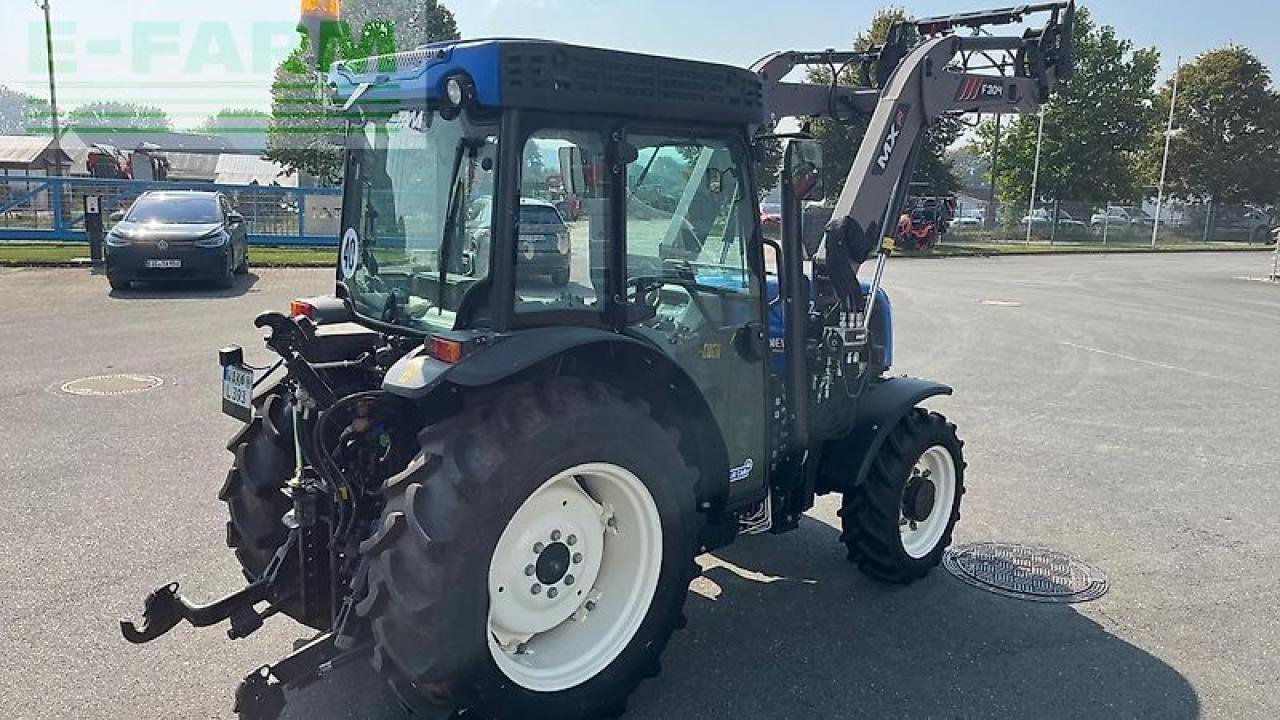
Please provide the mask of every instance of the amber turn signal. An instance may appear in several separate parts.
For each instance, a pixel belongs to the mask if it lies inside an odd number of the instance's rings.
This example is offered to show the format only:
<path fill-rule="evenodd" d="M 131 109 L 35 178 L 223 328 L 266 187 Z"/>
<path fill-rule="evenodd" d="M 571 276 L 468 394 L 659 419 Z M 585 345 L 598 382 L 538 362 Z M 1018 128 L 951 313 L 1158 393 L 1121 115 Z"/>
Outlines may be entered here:
<path fill-rule="evenodd" d="M 461 360 L 463 356 L 463 344 L 456 341 L 448 340 L 437 337 L 432 337 L 428 345 L 431 356 L 440 361 L 450 364 L 455 364 Z"/>
<path fill-rule="evenodd" d="M 314 320 L 316 311 L 315 306 L 308 302 L 301 300 L 291 300 L 289 308 L 289 316 L 295 318 L 302 317 L 306 317 Z"/>
<path fill-rule="evenodd" d="M 322 20 L 337 20 L 340 16 L 341 0 L 301 0 L 301 13 L 304 18 L 312 18 Z"/>

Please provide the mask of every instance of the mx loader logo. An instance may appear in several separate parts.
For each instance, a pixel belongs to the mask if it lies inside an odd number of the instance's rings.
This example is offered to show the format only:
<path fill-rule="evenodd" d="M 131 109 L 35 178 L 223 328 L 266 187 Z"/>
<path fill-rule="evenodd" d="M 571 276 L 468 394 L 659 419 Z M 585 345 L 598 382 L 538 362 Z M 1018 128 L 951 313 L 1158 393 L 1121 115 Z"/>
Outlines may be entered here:
<path fill-rule="evenodd" d="M 910 113 L 911 105 L 903 103 L 896 108 L 892 123 L 881 145 L 881 151 L 872 170 L 874 175 L 881 175 L 887 172 L 890 162 L 895 151 L 902 133 L 906 126 Z"/>

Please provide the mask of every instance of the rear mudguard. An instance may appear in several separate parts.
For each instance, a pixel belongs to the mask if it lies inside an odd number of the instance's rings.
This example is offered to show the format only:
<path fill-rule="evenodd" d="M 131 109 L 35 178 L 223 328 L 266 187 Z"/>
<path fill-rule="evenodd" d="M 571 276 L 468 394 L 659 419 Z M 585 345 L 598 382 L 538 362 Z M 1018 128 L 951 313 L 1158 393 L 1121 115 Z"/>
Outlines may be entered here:
<path fill-rule="evenodd" d="M 498 383 L 550 358 L 570 350 L 591 345 L 620 343 L 641 350 L 652 350 L 647 345 L 633 338 L 597 329 L 578 327 L 565 327 L 529 330 L 486 339 L 489 346 L 455 364 L 448 364 L 435 359 L 419 348 L 402 359 L 389 370 L 384 381 L 383 390 L 413 400 L 424 398 L 444 382 L 466 387 L 484 387 Z M 471 333 L 453 333 L 461 340 Z"/>
<path fill-rule="evenodd" d="M 845 492 L 862 484 L 869 473 L 873 460 L 888 437 L 900 421 L 920 403 L 929 398 L 954 394 L 951 387 L 935 382 L 912 378 L 900 377 L 877 381 L 870 386 L 859 401 L 857 409 L 857 423 L 849 435 L 827 441 L 821 458 L 816 489 L 819 493 Z"/>
<path fill-rule="evenodd" d="M 524 330 L 498 336 L 486 336 L 479 348 L 456 364 L 445 364 L 419 349 L 399 361 L 385 374 L 383 390 L 416 402 L 428 400 L 438 389 L 449 388 L 465 391 L 494 387 L 537 372 L 569 372 L 584 378 L 609 383 L 625 393 L 648 402 L 656 419 L 663 425 L 680 431 L 682 449 L 700 472 L 698 499 L 707 508 L 721 508 L 729 496 L 728 456 L 723 434 L 699 388 L 682 368 L 652 345 L 624 334 L 583 327 L 558 327 Z M 481 334 L 462 330 L 447 335 L 466 344 Z"/>

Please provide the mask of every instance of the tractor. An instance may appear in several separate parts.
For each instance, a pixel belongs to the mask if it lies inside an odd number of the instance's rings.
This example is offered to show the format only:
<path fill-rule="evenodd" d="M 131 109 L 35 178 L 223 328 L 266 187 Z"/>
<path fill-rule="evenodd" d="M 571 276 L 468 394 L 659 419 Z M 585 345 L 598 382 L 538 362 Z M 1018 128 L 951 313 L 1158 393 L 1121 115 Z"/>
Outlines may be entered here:
<path fill-rule="evenodd" d="M 149 643 L 182 622 L 201 627 L 227 623 L 231 639 L 244 638 L 280 612 L 321 633 L 287 657 L 248 674 L 234 697 L 241 718 L 277 718 L 287 690 L 305 687 L 345 663 L 367 659 L 410 710 L 485 718 L 618 717 L 638 683 L 659 673 L 659 658 L 683 615 L 698 556 L 727 546 L 740 536 L 794 531 L 819 495 L 840 493 L 843 549 L 859 569 L 884 583 L 911 584 L 938 566 L 960 514 L 966 465 L 955 426 L 920 404 L 953 391 L 937 382 L 893 376 L 893 321 L 882 280 L 910 176 L 929 126 L 945 114 L 1036 112 L 1072 69 L 1073 3 L 1052 2 L 899 23 L 883 45 L 863 51 L 790 51 L 771 54 L 749 69 L 536 40 L 466 40 L 332 65 L 328 88 L 345 127 L 344 203 L 334 293 L 257 317 L 276 366 L 251 368 L 239 346 L 221 350 L 223 411 L 244 423 L 228 446 L 234 458 L 219 495 L 229 510 L 226 539 L 244 570 L 246 586 L 207 605 L 193 604 L 172 581 L 147 596 L 141 623 L 120 621 L 127 641 Z M 826 192 L 821 146 L 809 130 L 813 121 L 859 123 L 867 132 L 842 188 Z M 758 160 L 783 144 L 781 241 L 767 240 L 760 228 Z M 794 69 L 826 66 L 854 84 L 791 83 Z M 805 229 L 806 203 L 836 195 L 829 225 Z M 1032 18 L 1044 23 L 1008 37 L 978 30 Z M 574 214 L 556 207 L 564 197 L 576 198 Z M 565 266 L 568 282 L 548 277 Z"/>

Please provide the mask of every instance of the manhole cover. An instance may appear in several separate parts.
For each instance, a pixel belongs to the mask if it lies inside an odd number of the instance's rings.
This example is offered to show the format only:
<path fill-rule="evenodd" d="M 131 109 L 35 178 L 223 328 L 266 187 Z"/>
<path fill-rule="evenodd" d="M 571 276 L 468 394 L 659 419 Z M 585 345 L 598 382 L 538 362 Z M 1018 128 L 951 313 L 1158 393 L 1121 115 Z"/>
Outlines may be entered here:
<path fill-rule="evenodd" d="M 944 566 L 956 577 L 967 583 L 1000 595 L 1037 602 L 1054 603 L 1077 603 L 1097 600 L 1109 590 L 1109 581 L 1101 571 L 1058 551 L 1012 544 L 979 543 L 949 549 L 944 559 Z"/>
<path fill-rule="evenodd" d="M 148 375 L 126 374 L 115 374 L 90 377 L 74 380 L 63 384 L 60 388 L 63 393 L 78 396 L 114 396 L 145 392 L 160 387 L 164 381 L 160 378 Z"/>

